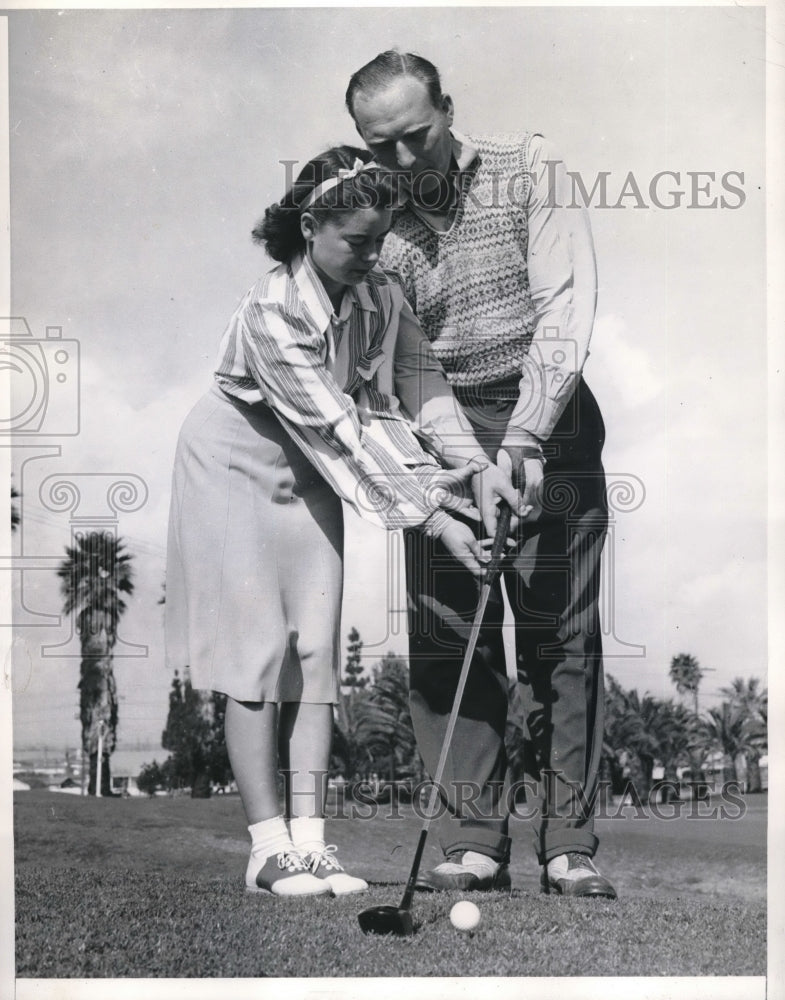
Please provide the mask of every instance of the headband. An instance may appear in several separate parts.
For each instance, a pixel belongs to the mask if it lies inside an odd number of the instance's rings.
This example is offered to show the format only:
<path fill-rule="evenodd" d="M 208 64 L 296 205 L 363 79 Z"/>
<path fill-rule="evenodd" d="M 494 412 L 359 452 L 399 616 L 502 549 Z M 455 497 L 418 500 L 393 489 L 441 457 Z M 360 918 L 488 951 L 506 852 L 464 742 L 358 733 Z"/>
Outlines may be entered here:
<path fill-rule="evenodd" d="M 318 185 L 312 190 L 299 207 L 301 212 L 307 209 L 322 196 L 345 181 L 353 179 L 361 172 L 370 168 L 379 168 L 377 164 L 372 160 L 365 164 L 358 156 L 356 157 L 352 168 L 339 168 L 336 176 L 329 178 Z"/>

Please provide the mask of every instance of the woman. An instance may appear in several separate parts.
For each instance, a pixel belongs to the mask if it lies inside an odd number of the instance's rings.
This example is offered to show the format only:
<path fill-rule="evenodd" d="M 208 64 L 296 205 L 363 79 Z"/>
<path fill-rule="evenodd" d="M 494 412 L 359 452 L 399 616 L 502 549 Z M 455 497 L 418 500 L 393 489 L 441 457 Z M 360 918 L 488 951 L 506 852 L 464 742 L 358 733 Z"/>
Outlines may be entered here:
<path fill-rule="evenodd" d="M 486 557 L 472 530 L 439 507 L 459 505 L 453 496 L 482 466 L 471 462 L 459 471 L 445 472 L 421 447 L 399 405 L 397 388 L 427 433 L 429 417 L 451 402 L 448 385 L 403 297 L 398 280 L 375 265 L 391 219 L 391 177 L 368 163 L 369 153 L 340 146 L 309 162 L 281 203 L 270 207 L 253 235 L 279 263 L 243 299 L 222 336 L 214 386 L 187 417 L 178 442 L 174 471 L 167 568 L 167 655 L 172 666 L 189 665 L 193 686 L 226 693 L 226 744 L 253 839 L 245 887 L 282 896 L 363 891 L 367 883 L 346 873 L 324 840 L 324 788 L 339 681 L 342 574 L 342 498 L 365 518 L 388 529 L 417 526 L 437 537 L 476 574 Z M 276 782 L 278 764 L 289 776 L 286 808 L 290 827 L 280 810 Z"/>

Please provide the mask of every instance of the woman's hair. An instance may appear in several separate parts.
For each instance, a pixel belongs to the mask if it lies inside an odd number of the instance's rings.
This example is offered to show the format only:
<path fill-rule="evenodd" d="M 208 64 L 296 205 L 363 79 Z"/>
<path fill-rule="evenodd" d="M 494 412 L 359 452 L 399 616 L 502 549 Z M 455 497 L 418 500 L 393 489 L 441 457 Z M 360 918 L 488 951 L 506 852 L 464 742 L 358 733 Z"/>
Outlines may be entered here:
<path fill-rule="evenodd" d="M 388 50 L 381 53 L 351 76 L 346 95 L 346 105 L 350 114 L 354 119 L 354 99 L 358 91 L 369 93 L 386 88 L 400 78 L 408 76 L 420 80 L 425 86 L 434 108 L 441 107 L 443 95 L 438 70 L 431 62 L 413 53 L 402 53 L 396 50 Z"/>
<path fill-rule="evenodd" d="M 263 245 L 271 259 L 287 263 L 296 253 L 305 249 L 305 240 L 301 232 L 300 219 L 303 211 L 307 210 L 320 225 L 339 212 L 373 207 L 392 208 L 395 204 L 393 196 L 394 179 L 392 174 L 374 166 L 364 169 L 356 170 L 358 160 L 364 166 L 372 161 L 372 155 L 366 150 L 346 145 L 330 148 L 307 163 L 281 201 L 267 208 L 263 219 L 259 221 L 252 231 L 253 242 Z M 319 192 L 315 190 L 330 179 L 341 178 L 341 172 L 348 172 L 349 176 Z"/>

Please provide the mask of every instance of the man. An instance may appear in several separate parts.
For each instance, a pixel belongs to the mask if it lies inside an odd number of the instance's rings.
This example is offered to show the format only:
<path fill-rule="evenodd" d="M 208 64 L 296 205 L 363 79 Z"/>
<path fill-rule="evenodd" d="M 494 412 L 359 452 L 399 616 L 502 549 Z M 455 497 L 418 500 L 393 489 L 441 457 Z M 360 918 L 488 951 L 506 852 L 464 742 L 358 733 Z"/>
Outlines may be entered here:
<path fill-rule="evenodd" d="M 603 679 L 598 608 L 600 557 L 608 522 L 601 457 L 604 429 L 599 409 L 582 377 L 596 304 L 596 269 L 587 213 L 573 205 L 565 168 L 542 135 L 528 133 L 468 138 L 453 130 L 453 102 L 442 90 L 436 67 L 418 56 L 391 51 L 382 53 L 352 76 L 345 100 L 356 127 L 377 162 L 398 174 L 406 198 L 384 246 L 383 263 L 401 273 L 405 289 L 469 422 L 466 431 L 524 492 L 516 552 L 508 557 L 503 575 L 514 618 L 518 677 L 524 709 L 528 775 L 534 792 L 536 845 L 545 893 L 616 898 L 612 884 L 594 866 L 593 812 L 603 735 Z M 509 887 L 509 799 L 504 735 L 509 701 L 502 633 L 503 603 L 498 584 L 490 601 L 454 735 L 443 794 L 447 812 L 439 830 L 446 861 L 420 878 L 421 889 L 483 890 Z M 429 772 L 434 773 L 477 600 L 476 585 L 434 541 L 412 534 L 407 537 L 407 584 L 410 612 L 411 711 L 419 747 Z"/>

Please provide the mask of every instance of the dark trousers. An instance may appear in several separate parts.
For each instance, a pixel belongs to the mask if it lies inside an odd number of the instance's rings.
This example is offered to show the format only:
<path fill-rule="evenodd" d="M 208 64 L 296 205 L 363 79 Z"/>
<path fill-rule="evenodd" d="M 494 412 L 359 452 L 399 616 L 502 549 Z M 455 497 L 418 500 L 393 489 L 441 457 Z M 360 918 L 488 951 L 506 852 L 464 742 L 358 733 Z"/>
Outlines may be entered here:
<path fill-rule="evenodd" d="M 603 670 L 598 609 L 600 560 L 607 527 L 605 479 L 601 462 L 604 428 L 597 403 L 582 380 L 546 447 L 543 514 L 535 524 L 520 526 L 518 546 L 505 562 L 502 576 L 514 619 L 518 682 L 524 711 L 526 814 L 533 817 L 538 857 L 542 864 L 566 850 L 594 854 L 597 846 L 592 817 L 603 735 Z M 509 702 L 502 629 L 504 610 L 500 582 L 492 590 L 445 769 L 443 809 L 438 831 L 445 855 L 473 849 L 500 861 L 509 859 L 509 780 L 504 740 Z M 478 599 L 478 583 L 436 542 L 413 530 L 406 533 L 411 678 L 410 703 L 416 737 L 427 771 L 435 772 Z M 495 458 L 517 395 L 517 386 L 498 386 L 495 393 L 456 393 L 490 459 Z"/>

